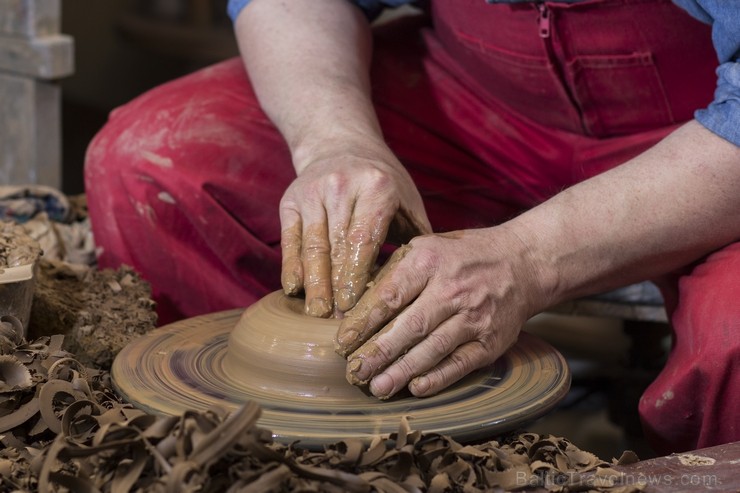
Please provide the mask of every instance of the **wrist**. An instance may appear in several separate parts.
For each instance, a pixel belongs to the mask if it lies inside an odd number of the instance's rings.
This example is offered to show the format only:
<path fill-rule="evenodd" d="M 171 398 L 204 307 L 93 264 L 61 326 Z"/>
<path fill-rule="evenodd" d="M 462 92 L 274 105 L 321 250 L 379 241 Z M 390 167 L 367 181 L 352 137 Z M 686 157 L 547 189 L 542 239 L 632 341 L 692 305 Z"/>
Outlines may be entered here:
<path fill-rule="evenodd" d="M 381 135 L 370 130 L 366 131 L 361 131 L 345 127 L 337 129 L 323 129 L 319 132 L 308 133 L 305 137 L 298 139 L 289 145 L 293 163 L 297 173 L 301 174 L 312 163 L 340 157 L 348 157 L 386 162 L 397 162 L 396 158 L 383 139 Z"/>
<path fill-rule="evenodd" d="M 493 228 L 499 234 L 503 233 L 509 237 L 512 250 L 514 256 L 521 267 L 518 273 L 519 281 L 527 286 L 526 291 L 530 293 L 531 315 L 538 313 L 562 301 L 561 296 L 562 283 L 556 265 L 555 254 L 548 252 L 546 247 L 547 243 L 541 236 L 537 229 L 530 226 L 525 219 L 521 221 L 520 217 Z"/>

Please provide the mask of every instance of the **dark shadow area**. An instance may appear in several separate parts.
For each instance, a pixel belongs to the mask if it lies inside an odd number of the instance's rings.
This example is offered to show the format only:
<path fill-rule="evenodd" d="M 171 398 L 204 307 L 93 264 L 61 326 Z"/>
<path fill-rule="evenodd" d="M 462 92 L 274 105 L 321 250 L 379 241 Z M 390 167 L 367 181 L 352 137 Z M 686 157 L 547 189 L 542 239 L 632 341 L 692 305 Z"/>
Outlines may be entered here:
<path fill-rule="evenodd" d="M 83 169 L 85 152 L 88 144 L 95 134 L 105 123 L 107 116 L 107 111 L 64 99 L 62 105 L 62 190 L 69 195 L 76 195 L 84 192 Z"/>
<path fill-rule="evenodd" d="M 104 2 L 93 0 L 62 1 L 62 32 L 74 38 L 75 73 L 61 80 L 62 96 L 62 191 L 68 194 L 84 193 L 83 172 L 85 150 L 96 133 L 104 124 L 110 111 L 158 85 L 211 64 L 238 54 L 231 23 L 226 14 L 227 0 L 111 0 Z"/>

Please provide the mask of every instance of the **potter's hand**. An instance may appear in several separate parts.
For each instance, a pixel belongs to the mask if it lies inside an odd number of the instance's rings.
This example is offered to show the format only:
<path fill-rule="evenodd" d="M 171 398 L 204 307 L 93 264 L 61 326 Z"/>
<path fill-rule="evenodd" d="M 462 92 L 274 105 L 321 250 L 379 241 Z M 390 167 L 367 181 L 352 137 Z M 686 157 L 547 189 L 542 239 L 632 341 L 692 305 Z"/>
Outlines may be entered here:
<path fill-rule="evenodd" d="M 429 233 L 431 229 L 419 194 L 408 173 L 385 146 L 375 149 L 352 146 L 350 151 L 330 153 L 310 161 L 300 168 L 299 176 L 286 191 L 280 205 L 282 232 L 281 244 L 283 257 L 281 281 L 284 291 L 289 295 L 305 290 L 305 311 L 311 316 L 329 317 L 334 309 L 342 313 L 352 308 L 365 289 L 380 248 L 385 240 L 402 243 L 419 234 Z"/>
<path fill-rule="evenodd" d="M 492 363 L 516 341 L 520 329 L 527 319 L 547 304 L 541 295 L 532 263 L 528 260 L 527 249 L 515 235 L 506 232 L 504 227 L 418 237 L 397 250 L 379 273 L 375 282 L 342 321 L 336 340 L 336 351 L 348 358 L 347 377 L 352 384 L 369 384 L 370 391 L 378 398 L 388 398 L 407 386 L 415 396 L 428 396 L 438 392 L 474 370 Z"/>

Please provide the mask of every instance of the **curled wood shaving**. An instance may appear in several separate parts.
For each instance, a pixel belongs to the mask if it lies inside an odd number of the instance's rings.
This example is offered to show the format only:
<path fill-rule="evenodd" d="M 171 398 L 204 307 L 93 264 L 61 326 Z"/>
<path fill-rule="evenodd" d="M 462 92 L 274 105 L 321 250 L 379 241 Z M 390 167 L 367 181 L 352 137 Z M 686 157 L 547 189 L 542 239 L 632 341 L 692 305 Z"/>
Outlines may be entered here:
<path fill-rule="evenodd" d="M 0 394 L 0 493 L 7 492 L 213 492 L 384 492 L 475 493 L 497 489 L 520 490 L 537 487 L 550 491 L 638 491 L 640 485 L 620 485 L 621 475 L 606 463 L 562 438 L 525 433 L 475 445 L 458 443 L 447 436 L 411 430 L 406 419 L 400 421 L 398 433 L 375 437 L 368 443 L 350 438 L 328 446 L 322 452 L 304 450 L 299 443 L 285 445 L 274 443 L 270 432 L 256 426 L 261 411 L 256 403 L 248 403 L 231 415 L 217 408 L 206 412 L 189 411 L 178 417 L 152 416 L 123 403 L 111 389 L 109 374 L 84 367 L 70 354 L 61 350 L 62 339 L 53 335 L 30 342 L 6 336 L 15 346 L 2 358 L 13 358 L 13 367 L 21 366 L 30 374 L 31 386 L 17 386 Z M 637 458 L 627 453 L 619 460 L 627 463 Z"/>
<path fill-rule="evenodd" d="M 18 359 L 11 355 L 0 355 L 0 393 L 12 392 L 25 389 L 31 387 L 33 383 L 30 371 Z"/>
<path fill-rule="evenodd" d="M 12 353 L 21 342 L 23 338 L 24 330 L 22 323 L 15 316 L 6 315 L 0 316 L 0 355 L 7 355 Z"/>

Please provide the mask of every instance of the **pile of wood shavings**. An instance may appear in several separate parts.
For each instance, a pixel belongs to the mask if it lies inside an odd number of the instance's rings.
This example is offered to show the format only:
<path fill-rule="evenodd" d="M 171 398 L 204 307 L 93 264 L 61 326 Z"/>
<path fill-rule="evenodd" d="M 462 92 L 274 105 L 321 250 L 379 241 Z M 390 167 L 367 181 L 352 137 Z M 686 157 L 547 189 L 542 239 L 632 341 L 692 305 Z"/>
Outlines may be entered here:
<path fill-rule="evenodd" d="M 520 490 L 537 487 L 552 491 L 637 491 L 641 485 L 619 486 L 620 475 L 606 463 L 561 438 L 527 433 L 477 445 L 462 445 L 442 435 L 411 431 L 406 420 L 401 421 L 398 432 L 386 437 L 377 437 L 369 444 L 352 439 L 329 446 L 322 452 L 302 451 L 299 443 L 289 446 L 273 443 L 269 432 L 256 426 L 260 411 L 256 403 L 248 403 L 230 416 L 221 411 L 188 412 L 178 417 L 151 416 L 122 402 L 111 389 L 109 374 L 84 367 L 70 354 L 61 349 L 62 336 L 43 337 L 31 343 L 21 339 L 21 325 L 10 317 L 0 319 L 0 443 L 0 492 L 245 492 L 315 491 L 328 492 L 481 492 L 495 489 Z"/>
<path fill-rule="evenodd" d="M 41 250 L 37 242 L 28 235 L 23 227 L 13 222 L 5 221 L 0 221 L 0 269 L 15 267 L 32 263 L 37 260 L 41 254 Z"/>
<path fill-rule="evenodd" d="M 74 353 L 81 363 L 104 369 L 110 368 L 115 355 L 130 342 L 154 329 L 157 323 L 157 317 L 151 297 L 151 287 L 134 270 L 126 266 L 115 269 L 99 269 L 89 266 L 52 260 L 46 260 L 42 258 L 38 266 L 37 279 L 28 332 L 36 337 L 65 334 L 64 349 Z"/>

